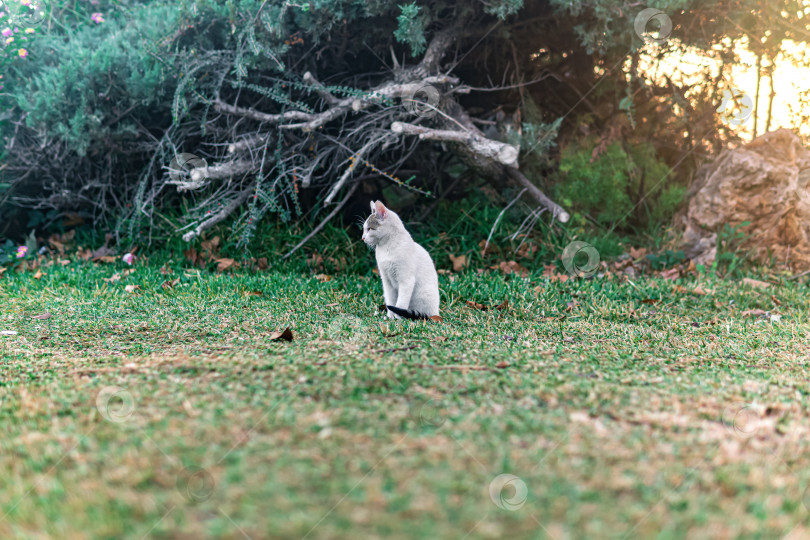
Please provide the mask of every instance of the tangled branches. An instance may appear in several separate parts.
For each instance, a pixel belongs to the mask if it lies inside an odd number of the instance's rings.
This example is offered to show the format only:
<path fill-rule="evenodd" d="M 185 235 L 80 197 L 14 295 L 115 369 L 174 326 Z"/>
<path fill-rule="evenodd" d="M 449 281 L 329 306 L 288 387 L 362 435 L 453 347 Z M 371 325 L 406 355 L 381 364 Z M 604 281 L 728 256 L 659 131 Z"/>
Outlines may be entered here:
<path fill-rule="evenodd" d="M 209 131 L 227 135 L 228 143 L 217 147 L 227 150 L 214 158 L 215 164 L 192 168 L 156 186 L 159 191 L 170 185 L 180 192 L 198 194 L 200 200 L 188 215 L 182 239 L 189 241 L 238 211 L 243 211 L 243 217 L 239 219 L 243 242 L 249 241 L 255 222 L 268 212 L 300 213 L 300 190 L 319 190 L 324 206 L 333 205 L 341 192 L 354 193 L 358 172 L 361 168 L 413 191 L 429 194 L 429 182 L 402 181 L 395 174 L 426 141 L 438 141 L 469 166 L 492 180 L 508 180 L 528 190 L 535 200 L 561 221 L 568 221 L 568 214 L 546 196 L 518 170 L 518 147 L 507 142 L 491 139 L 478 129 L 454 96 L 468 92 L 456 76 L 440 71 L 441 60 L 455 38 L 450 30 L 437 33 L 419 64 L 410 68 L 396 67 L 389 75 L 365 90 L 323 84 L 308 70 L 299 81 L 276 81 L 273 87 L 247 86 L 258 97 L 251 99 L 248 93 L 234 92 L 226 99 L 222 88 L 218 88 L 211 104 L 218 116 L 207 121 Z M 325 219 L 333 217 L 349 197 L 345 195 Z M 268 102 L 274 103 L 275 112 L 266 111 Z"/>

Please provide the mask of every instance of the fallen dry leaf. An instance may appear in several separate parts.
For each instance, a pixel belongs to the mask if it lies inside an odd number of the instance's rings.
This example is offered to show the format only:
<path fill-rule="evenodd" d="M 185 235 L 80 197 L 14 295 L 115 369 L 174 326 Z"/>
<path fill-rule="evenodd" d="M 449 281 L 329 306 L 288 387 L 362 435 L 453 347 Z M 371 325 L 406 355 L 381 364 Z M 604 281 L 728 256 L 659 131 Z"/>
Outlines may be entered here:
<path fill-rule="evenodd" d="M 496 266 L 492 266 L 491 269 L 499 269 L 503 273 L 507 275 L 513 274 L 513 273 L 518 275 L 521 277 L 528 277 L 530 274 L 528 270 L 515 261 L 502 261 Z"/>
<path fill-rule="evenodd" d="M 683 294 L 691 294 L 695 295 L 700 296 L 706 295 L 714 291 L 708 291 L 704 290 L 701 286 L 697 286 L 692 289 L 688 288 L 678 285 L 674 285 L 673 290 L 676 292 Z"/>
<path fill-rule="evenodd" d="M 36 279 L 40 279 L 43 275 L 42 271 L 40 270 L 39 270 L 34 274 L 33 278 Z"/>
<path fill-rule="evenodd" d="M 569 279 L 569 275 L 557 273 L 557 269 L 555 265 L 545 265 L 543 272 L 543 276 L 549 279 L 552 283 L 557 282 L 565 282 Z M 534 289 L 537 290 L 537 288 Z"/>
<path fill-rule="evenodd" d="M 41 320 L 45 320 L 49 319 L 53 316 L 52 315 L 50 312 L 48 312 L 38 315 L 34 316 L 32 316 L 31 319 Z"/>
<path fill-rule="evenodd" d="M 84 254 L 83 258 L 97 260 L 102 257 L 111 256 L 115 256 L 115 250 L 111 249 L 106 244 L 97 249 Z"/>
<path fill-rule="evenodd" d="M 212 260 L 216 258 L 216 256 L 220 242 L 220 236 L 216 236 L 210 240 L 206 240 L 202 241 L 200 245 L 203 252 L 203 258 L 208 260 Z"/>
<path fill-rule="evenodd" d="M 104 281 L 112 283 L 113 282 L 119 281 L 121 280 L 121 276 L 120 274 L 116 272 L 109 278 L 103 278 Z"/>
<path fill-rule="evenodd" d="M 74 212 L 70 212 L 65 215 L 65 218 L 62 224 L 65 228 L 77 226 L 85 223 L 85 220 L 78 213 Z"/>
<path fill-rule="evenodd" d="M 532 258 L 536 250 L 535 246 L 530 242 L 524 242 L 515 253 L 518 257 L 523 258 Z M 526 235 L 521 235 L 518 237 L 523 237 Z"/>
<path fill-rule="evenodd" d="M 654 304 L 660 301 L 659 299 L 644 299 L 640 301 L 644 304 Z"/>
<path fill-rule="evenodd" d="M 497 368 L 498 368 L 502 369 L 508 367 L 510 364 L 508 362 L 504 361 L 500 361 L 494 366 Z"/>
<path fill-rule="evenodd" d="M 291 329 L 288 326 L 286 329 L 280 332 L 273 332 L 270 336 L 270 341 L 275 341 L 282 340 L 290 342 L 294 339 Z"/>
<path fill-rule="evenodd" d="M 449 254 L 449 259 L 450 257 L 452 263 L 454 272 L 460 272 L 467 267 L 468 263 L 467 256 L 465 255 L 460 255 L 456 256 L 452 254 Z"/>
<path fill-rule="evenodd" d="M 316 274 L 315 277 L 318 281 L 323 282 L 328 282 L 332 280 L 332 276 L 325 274 L 320 273 L 322 274 Z"/>
<path fill-rule="evenodd" d="M 117 262 L 117 258 L 114 256 L 102 256 L 95 259 L 93 259 L 97 262 L 109 263 L 113 263 Z"/>
<path fill-rule="evenodd" d="M 248 296 L 262 296 L 264 292 L 260 291 L 246 291 L 245 295 L 246 294 Z"/>
<path fill-rule="evenodd" d="M 432 339 L 434 340 L 431 341 L 438 342 L 443 342 L 447 341 L 448 338 L 445 336 L 438 336 Z"/>
<path fill-rule="evenodd" d="M 508 299 L 505 299 L 502 303 L 495 307 L 495 309 L 500 311 L 504 310 L 508 308 L 509 303 Z"/>
<path fill-rule="evenodd" d="M 132 293 L 135 291 L 140 289 L 140 286 L 138 285 L 126 285 L 125 287 L 125 291 L 128 293 Z"/>
<path fill-rule="evenodd" d="M 767 288 L 771 286 L 771 284 L 767 282 L 762 281 L 750 278 L 743 278 L 742 281 L 743 285 L 748 285 L 755 288 Z"/>
<path fill-rule="evenodd" d="M 771 295 L 771 299 L 777 307 L 782 305 L 782 302 L 779 300 L 773 295 Z"/>
<path fill-rule="evenodd" d="M 162 283 L 161 286 L 164 290 L 168 289 L 172 289 L 180 282 L 180 278 L 179 277 L 172 280 L 167 280 Z"/>
<path fill-rule="evenodd" d="M 680 269 L 676 267 L 662 271 L 659 275 L 661 278 L 669 280 L 674 280 L 680 277 Z"/>
<path fill-rule="evenodd" d="M 759 317 L 765 315 L 767 312 L 763 310 L 759 309 L 753 309 L 751 310 L 747 310 L 742 312 L 741 315 L 744 317 L 748 316 Z"/>
<path fill-rule="evenodd" d="M 223 272 L 229 269 L 234 266 L 235 260 L 231 258 L 221 258 L 214 260 L 217 264 L 217 272 Z"/>
<path fill-rule="evenodd" d="M 647 252 L 647 249 L 643 247 L 641 248 L 637 248 L 631 247 L 629 251 L 629 256 L 630 254 L 631 259 L 636 260 L 640 259 L 646 256 Z"/>
<path fill-rule="evenodd" d="M 183 252 L 185 257 L 188 262 L 192 264 L 192 267 L 198 263 L 199 257 L 197 250 L 193 246 Z"/>
<path fill-rule="evenodd" d="M 173 273 L 173 270 L 165 265 L 160 268 L 160 273 L 163 275 L 168 275 Z"/>
<path fill-rule="evenodd" d="M 474 309 L 485 311 L 487 311 L 488 307 L 482 304 L 479 304 L 475 302 L 471 301 L 465 301 L 466 305 Z"/>
<path fill-rule="evenodd" d="M 434 322 L 443 322 L 443 318 L 440 316 L 436 315 L 434 316 L 430 316 L 429 319 Z"/>

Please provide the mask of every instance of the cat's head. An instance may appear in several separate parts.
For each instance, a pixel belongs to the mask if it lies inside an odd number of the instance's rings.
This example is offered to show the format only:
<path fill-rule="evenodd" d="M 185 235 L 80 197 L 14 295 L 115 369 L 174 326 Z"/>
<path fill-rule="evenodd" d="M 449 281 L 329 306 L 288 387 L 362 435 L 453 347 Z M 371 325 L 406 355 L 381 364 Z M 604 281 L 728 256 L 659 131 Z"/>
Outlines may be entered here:
<path fill-rule="evenodd" d="M 370 204 L 371 210 L 371 214 L 365 221 L 363 225 L 363 234 L 362 239 L 368 246 L 373 247 L 383 244 L 402 230 L 403 226 L 397 214 L 385 207 L 381 201 L 372 201 Z"/>

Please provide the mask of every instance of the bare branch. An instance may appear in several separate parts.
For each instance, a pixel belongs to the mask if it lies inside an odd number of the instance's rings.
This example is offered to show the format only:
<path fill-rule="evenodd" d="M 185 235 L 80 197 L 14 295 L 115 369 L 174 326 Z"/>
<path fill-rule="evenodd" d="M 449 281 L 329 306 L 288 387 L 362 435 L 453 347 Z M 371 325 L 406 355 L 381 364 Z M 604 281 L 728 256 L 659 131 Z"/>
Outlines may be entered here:
<path fill-rule="evenodd" d="M 570 220 L 570 215 L 561 207 L 550 199 L 524 175 L 516 168 L 510 167 L 506 168 L 508 176 L 521 186 L 527 189 L 534 199 L 549 210 L 555 218 L 564 224 Z"/>
<path fill-rule="evenodd" d="M 315 79 L 311 72 L 307 71 L 303 76 L 303 80 L 304 82 L 313 86 L 318 94 L 330 105 L 336 105 L 340 100 L 330 93 L 328 91 L 320 82 Z"/>
<path fill-rule="evenodd" d="M 293 120 L 306 120 L 312 118 L 312 114 L 300 111 L 290 111 L 280 114 L 267 114 L 253 109 L 234 106 L 220 101 L 215 101 L 215 109 L 226 114 L 241 116 L 262 122 L 266 122 L 276 124 L 284 121 Z"/>
<path fill-rule="evenodd" d="M 260 145 L 264 144 L 267 139 L 265 136 L 259 135 L 247 138 L 228 144 L 228 153 L 234 153 L 253 148 Z"/>
<path fill-rule="evenodd" d="M 222 178 L 228 178 L 242 174 L 250 171 L 255 167 L 251 161 L 241 160 L 240 161 L 230 162 L 217 165 L 192 169 L 189 173 L 191 181 L 179 180 L 170 180 L 166 183 L 176 185 L 179 192 L 199 189 L 208 185 L 210 180 Z"/>
<path fill-rule="evenodd" d="M 344 172 L 339 179 L 331 188 L 324 201 L 324 204 L 331 204 L 332 201 L 348 179 L 357 167 L 357 161 L 362 160 L 374 146 L 379 145 L 382 139 L 375 139 L 370 141 L 354 154 L 355 160 Z"/>
<path fill-rule="evenodd" d="M 457 28 L 447 28 L 436 33 L 427 48 L 422 60 L 416 69 L 425 74 L 433 73 L 438 71 L 440 62 L 449 48 L 455 40 L 457 35 Z"/>
<path fill-rule="evenodd" d="M 243 191 L 220 211 L 201 223 L 193 230 L 183 235 L 183 240 L 189 242 L 200 235 L 204 231 L 212 227 L 225 219 L 245 202 L 250 196 L 255 188 L 255 184 Z"/>
<path fill-rule="evenodd" d="M 475 153 L 510 167 L 517 167 L 518 149 L 512 145 L 489 139 L 471 131 L 447 130 L 434 129 L 402 122 L 392 122 L 391 131 L 398 134 L 418 135 L 421 140 L 428 140 L 451 141 L 465 144 Z"/>

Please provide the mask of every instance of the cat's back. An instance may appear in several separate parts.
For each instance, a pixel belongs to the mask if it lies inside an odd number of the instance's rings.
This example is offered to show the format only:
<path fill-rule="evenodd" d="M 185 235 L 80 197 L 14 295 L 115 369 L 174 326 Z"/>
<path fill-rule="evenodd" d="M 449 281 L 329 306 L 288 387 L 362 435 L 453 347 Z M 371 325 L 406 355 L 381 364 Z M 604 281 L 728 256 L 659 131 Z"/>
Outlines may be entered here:
<path fill-rule="evenodd" d="M 435 266 L 431 256 L 425 248 L 418 243 L 414 242 L 415 247 L 414 251 L 416 255 L 418 264 L 421 266 L 424 265 L 426 271 L 428 266 L 431 272 L 435 277 L 436 273 Z"/>

